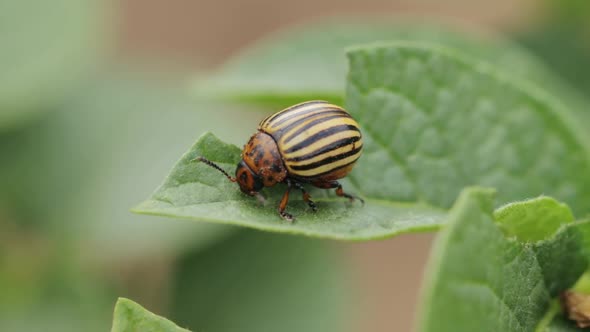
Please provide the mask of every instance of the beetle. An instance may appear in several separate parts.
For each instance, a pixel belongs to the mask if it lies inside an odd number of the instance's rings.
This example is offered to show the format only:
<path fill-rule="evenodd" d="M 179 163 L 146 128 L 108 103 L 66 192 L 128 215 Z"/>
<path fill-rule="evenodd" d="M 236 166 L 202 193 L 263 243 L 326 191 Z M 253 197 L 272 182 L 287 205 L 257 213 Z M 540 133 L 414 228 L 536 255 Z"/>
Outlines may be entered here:
<path fill-rule="evenodd" d="M 301 190 L 304 200 L 313 211 L 317 211 L 317 207 L 303 185 L 308 184 L 324 189 L 335 189 L 337 196 L 348 198 L 352 202 L 358 199 L 363 205 L 365 201 L 355 195 L 344 192 L 342 186 L 337 180 L 343 178 L 350 172 L 362 153 L 363 143 L 362 135 L 359 125 L 344 108 L 324 101 L 315 100 L 297 104 L 269 116 L 259 123 L 257 132 L 253 134 L 241 153 L 241 159 L 236 168 L 235 177 L 231 176 L 219 166 L 203 157 L 198 157 L 193 160 L 202 162 L 222 172 L 230 181 L 238 183 L 242 193 L 257 197 L 263 203 L 265 198 L 259 192 L 265 187 L 270 187 L 280 183 L 285 183 L 287 187 L 278 207 L 279 216 L 288 221 L 293 221 L 294 217 L 285 211 L 288 203 L 290 191 L 294 187 Z"/>

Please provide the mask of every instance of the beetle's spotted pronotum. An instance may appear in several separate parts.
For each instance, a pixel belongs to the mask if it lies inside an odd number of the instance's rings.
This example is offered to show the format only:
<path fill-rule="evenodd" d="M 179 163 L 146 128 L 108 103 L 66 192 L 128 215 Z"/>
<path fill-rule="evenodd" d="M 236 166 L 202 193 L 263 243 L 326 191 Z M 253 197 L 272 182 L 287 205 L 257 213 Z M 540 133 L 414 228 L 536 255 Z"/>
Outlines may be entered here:
<path fill-rule="evenodd" d="M 304 201 L 315 211 L 318 208 L 302 185 L 306 183 L 325 189 L 336 188 L 336 195 L 363 202 L 363 200 L 353 195 L 345 193 L 337 180 L 346 176 L 351 170 L 361 154 L 363 145 L 362 136 L 358 123 L 342 108 L 324 101 L 308 101 L 290 107 L 266 118 L 259 125 L 258 130 L 244 147 L 241 160 L 237 167 L 235 179 L 218 166 L 203 157 L 195 158 L 223 172 L 233 182 L 238 182 L 242 192 L 261 199 L 260 190 L 264 187 L 269 187 L 279 183 L 286 183 L 287 189 L 279 205 L 278 212 L 282 218 L 292 221 L 294 217 L 285 211 L 288 202 L 290 190 L 294 187 L 302 191 Z"/>

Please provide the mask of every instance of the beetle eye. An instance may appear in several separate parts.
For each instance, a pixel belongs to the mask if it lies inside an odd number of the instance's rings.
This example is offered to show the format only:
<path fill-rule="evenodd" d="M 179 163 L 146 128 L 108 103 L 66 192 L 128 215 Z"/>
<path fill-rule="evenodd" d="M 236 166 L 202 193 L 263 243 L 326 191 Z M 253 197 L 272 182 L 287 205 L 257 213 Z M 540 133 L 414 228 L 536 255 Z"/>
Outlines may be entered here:
<path fill-rule="evenodd" d="M 236 177 L 239 185 L 242 192 L 249 194 L 260 191 L 263 187 L 262 179 L 253 173 L 250 168 L 246 165 L 243 159 L 238 165 L 236 172 Z"/>
<path fill-rule="evenodd" d="M 248 181 L 248 171 L 246 169 L 242 169 L 240 174 L 239 177 L 239 181 L 242 183 L 247 183 Z"/>

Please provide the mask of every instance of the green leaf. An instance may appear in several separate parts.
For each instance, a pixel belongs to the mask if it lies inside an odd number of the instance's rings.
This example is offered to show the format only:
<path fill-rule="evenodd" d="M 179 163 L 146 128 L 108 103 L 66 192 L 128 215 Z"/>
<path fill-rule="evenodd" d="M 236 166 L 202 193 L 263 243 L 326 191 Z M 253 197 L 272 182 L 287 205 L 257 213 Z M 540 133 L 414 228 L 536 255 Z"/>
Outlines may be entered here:
<path fill-rule="evenodd" d="M 360 123 L 365 139 L 365 151 L 356 168 L 348 178 L 347 187 L 368 199 L 368 206 L 347 208 L 340 202 L 322 200 L 318 214 L 309 213 L 301 201 L 291 204 L 291 211 L 300 218 L 294 226 L 277 220 L 275 208 L 281 194 L 278 188 L 271 192 L 272 208 L 258 206 L 256 201 L 239 193 L 237 186 L 226 181 L 216 170 L 189 162 L 198 155 L 204 155 L 231 171 L 239 159 L 239 149 L 222 144 L 211 135 L 205 135 L 177 164 L 165 182 L 148 201 L 135 208 L 135 212 L 241 225 L 268 230 L 342 239 L 368 239 L 385 237 L 407 232 L 433 229 L 441 223 L 443 214 L 437 208 L 448 209 L 463 187 L 476 184 L 500 188 L 500 201 L 506 202 L 543 194 L 551 194 L 571 204 L 575 211 L 588 211 L 590 198 L 590 174 L 579 171 L 590 168 L 590 139 L 569 111 L 550 96 L 524 82 L 505 75 L 492 67 L 463 57 L 443 48 L 410 43 L 397 43 L 389 45 L 374 45 L 356 49 L 349 53 L 351 68 L 348 87 L 347 108 Z"/>
<path fill-rule="evenodd" d="M 495 211 L 494 216 L 499 226 L 507 236 L 515 236 L 519 241 L 526 242 L 535 242 L 546 238 L 557 230 L 562 224 L 574 221 L 574 217 L 569 207 L 565 204 L 561 203 L 550 197 L 540 197 L 531 200 L 511 203 L 504 206 Z"/>
<path fill-rule="evenodd" d="M 59 0 L 48 2 L 26 0 L 0 1 L 0 12 L 2 16 L 0 27 L 0 37 L 2 53 L 0 57 L 0 120 L 0 131 L 22 124 L 42 111 L 53 109 L 68 94 L 79 87 L 80 81 L 84 80 L 97 66 L 103 57 L 109 41 L 107 25 L 109 6 L 99 0 Z"/>
<path fill-rule="evenodd" d="M 288 211 L 296 216 L 297 220 L 293 225 L 280 219 L 276 208 L 285 188 L 281 185 L 266 191 L 270 204 L 263 206 L 255 199 L 241 193 L 237 185 L 229 181 L 217 171 L 204 164 L 191 161 L 197 156 L 203 156 L 217 163 L 229 172 L 233 172 L 240 158 L 240 149 L 235 146 L 223 143 L 212 134 L 206 132 L 179 161 L 165 181 L 148 200 L 132 210 L 137 213 L 176 217 L 204 221 L 241 225 L 264 230 L 330 238 L 359 240 L 386 237 L 410 231 L 431 230 L 438 227 L 444 215 L 443 211 L 423 205 L 400 204 L 384 200 L 373 200 L 368 198 L 366 206 L 344 204 L 346 200 L 326 197 L 318 190 L 312 191 L 312 195 L 318 203 L 318 212 L 312 213 L 298 195 L 291 195 Z M 348 186 L 348 191 L 354 191 L 353 186 Z"/>
<path fill-rule="evenodd" d="M 387 21 L 354 19 L 338 20 L 311 23 L 275 34 L 249 47 L 227 63 L 211 79 L 196 81 L 195 90 L 201 94 L 211 94 L 244 101 L 266 102 L 274 105 L 278 104 L 283 106 L 306 99 L 325 99 L 339 103 L 343 98 L 347 65 L 344 50 L 350 46 L 378 41 L 395 40 L 426 41 L 458 48 L 467 53 L 489 61 L 503 67 L 511 68 L 512 73 L 531 78 L 538 78 L 542 68 L 535 60 L 517 46 L 489 33 L 476 33 L 470 34 L 446 24 L 427 23 L 401 19 Z"/>
<path fill-rule="evenodd" d="M 349 52 L 351 67 L 348 79 L 347 108 L 362 126 L 366 144 L 364 154 L 351 178 L 354 183 L 363 183 L 362 192 L 368 197 L 420 203 L 449 208 L 463 187 L 477 185 L 498 188 L 499 202 L 508 202 L 546 194 L 568 203 L 576 214 L 590 212 L 590 173 L 582 170 L 590 169 L 590 133 L 586 128 L 590 125 L 550 95 L 528 83 L 485 63 L 479 62 L 442 47 L 425 44 L 401 42 L 360 47 Z"/>
<path fill-rule="evenodd" d="M 590 227 L 590 221 L 564 224 L 558 231 L 535 243 L 524 243 L 504 236 L 495 222 L 493 195 L 490 191 L 476 188 L 464 190 L 450 212 L 447 226 L 439 235 L 432 250 L 423 296 L 423 305 L 419 332 L 472 331 L 545 331 L 544 324 L 557 327 L 560 316 L 555 316 L 555 322 L 551 323 L 553 316 L 558 314 L 553 303 L 558 294 L 572 286 L 587 268 L 588 262 L 584 253 L 585 235 Z M 542 216 L 547 209 L 538 209 L 539 201 L 521 202 L 519 209 L 531 216 Z M 551 211 L 559 219 L 550 221 L 557 224 L 560 220 L 559 212 Z M 559 210 L 561 206 L 552 206 Z"/>
<path fill-rule="evenodd" d="M 136 303 L 128 299 L 123 298 L 119 298 L 115 306 L 113 324 L 111 332 L 190 332 L 190 331 L 179 327 L 172 322 L 164 318 L 150 312 Z"/>
<path fill-rule="evenodd" d="M 350 324 L 356 319 L 358 308 L 350 272 L 343 251 L 329 243 L 308 238 L 273 234 L 243 229 L 205 249 L 189 253 L 179 258 L 175 276 L 172 282 L 170 317 L 174 321 L 199 331 L 282 332 L 317 331 L 330 332 L 350 332 Z"/>

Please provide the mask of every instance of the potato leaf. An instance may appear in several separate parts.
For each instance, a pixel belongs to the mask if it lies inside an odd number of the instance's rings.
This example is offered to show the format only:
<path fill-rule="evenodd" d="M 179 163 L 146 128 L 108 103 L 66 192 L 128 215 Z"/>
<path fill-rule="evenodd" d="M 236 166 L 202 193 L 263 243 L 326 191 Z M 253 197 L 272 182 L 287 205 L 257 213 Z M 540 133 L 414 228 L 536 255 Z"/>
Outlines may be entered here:
<path fill-rule="evenodd" d="M 280 219 L 277 212 L 277 205 L 285 186 L 267 191 L 269 204 L 263 206 L 255 199 L 241 193 L 237 185 L 228 181 L 222 174 L 204 164 L 191 161 L 197 156 L 203 156 L 219 164 L 230 173 L 234 171 L 240 156 L 240 151 L 237 147 L 222 142 L 212 134 L 207 133 L 181 158 L 165 181 L 149 199 L 135 208 L 133 212 L 239 225 L 265 230 L 339 239 L 349 239 L 358 240 L 387 237 L 413 230 L 431 230 L 438 227 L 444 215 L 444 211 L 423 205 L 401 204 L 385 200 L 373 200 L 368 197 L 366 206 L 345 204 L 346 200 L 326 197 L 319 190 L 311 192 L 313 197 L 317 193 L 318 212 L 312 212 L 302 200 L 298 192 L 293 191 L 288 211 L 296 216 L 296 222 L 291 224 Z M 356 187 L 348 186 L 347 190 L 354 192 Z"/>
<path fill-rule="evenodd" d="M 448 224 L 440 234 L 433 248 L 423 294 L 423 306 L 419 324 L 421 332 L 504 331 L 576 331 L 559 313 L 559 308 L 554 302 L 560 293 L 574 285 L 587 268 L 586 241 L 590 227 L 590 221 L 570 222 L 561 218 L 559 205 L 539 209 L 539 201 L 530 201 L 519 203 L 519 210 L 513 209 L 500 213 L 493 214 L 493 193 L 484 189 L 472 188 L 464 191 L 449 213 Z M 534 216 L 544 219 L 549 211 L 552 224 L 561 224 L 559 230 L 534 243 L 522 242 L 505 236 L 496 223 L 496 216 L 509 214 L 522 215 L 523 211 L 532 221 Z M 508 218 L 508 223 L 519 218 Z"/>

